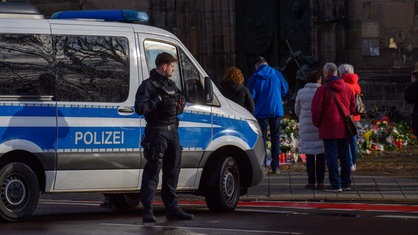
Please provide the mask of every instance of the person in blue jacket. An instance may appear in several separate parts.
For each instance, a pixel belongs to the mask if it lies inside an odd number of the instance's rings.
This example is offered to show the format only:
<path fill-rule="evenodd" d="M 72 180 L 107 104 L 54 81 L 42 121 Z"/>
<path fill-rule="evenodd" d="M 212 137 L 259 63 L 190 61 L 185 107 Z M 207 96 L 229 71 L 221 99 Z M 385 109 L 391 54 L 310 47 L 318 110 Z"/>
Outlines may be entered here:
<path fill-rule="evenodd" d="M 271 148 L 271 173 L 274 174 L 280 174 L 278 157 L 280 149 L 280 120 L 284 115 L 284 110 L 282 102 L 283 98 L 288 92 L 288 84 L 281 72 L 269 66 L 266 59 L 260 56 L 256 58 L 255 67 L 256 70 L 249 80 L 248 86 L 247 86 L 250 91 L 255 104 L 254 116 L 257 118 L 261 128 L 264 141 L 266 145 L 267 129 L 270 128 Z M 267 168 L 267 159 L 265 159 L 265 165 Z"/>

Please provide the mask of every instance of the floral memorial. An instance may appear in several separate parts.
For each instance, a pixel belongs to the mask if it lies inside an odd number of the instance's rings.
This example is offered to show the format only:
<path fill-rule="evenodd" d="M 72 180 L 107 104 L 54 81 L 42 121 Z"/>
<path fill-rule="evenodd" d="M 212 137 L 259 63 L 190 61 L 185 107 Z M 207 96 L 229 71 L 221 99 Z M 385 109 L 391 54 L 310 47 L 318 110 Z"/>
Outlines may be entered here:
<path fill-rule="evenodd" d="M 365 119 L 360 123 L 358 123 L 358 143 L 359 155 L 368 154 L 372 154 L 379 151 L 393 151 L 401 149 L 406 146 L 411 145 L 417 145 L 417 138 L 412 132 L 408 124 L 404 121 L 393 123 L 385 117 L 377 119 Z M 280 148 L 281 152 L 279 158 L 280 164 L 292 163 L 300 161 L 305 161 L 305 155 L 298 153 L 299 139 L 298 132 L 299 128 L 299 124 L 297 120 L 288 118 L 283 118 L 281 121 L 281 125 Z M 267 154 L 270 155 L 270 142 L 268 139 L 267 144 Z"/>

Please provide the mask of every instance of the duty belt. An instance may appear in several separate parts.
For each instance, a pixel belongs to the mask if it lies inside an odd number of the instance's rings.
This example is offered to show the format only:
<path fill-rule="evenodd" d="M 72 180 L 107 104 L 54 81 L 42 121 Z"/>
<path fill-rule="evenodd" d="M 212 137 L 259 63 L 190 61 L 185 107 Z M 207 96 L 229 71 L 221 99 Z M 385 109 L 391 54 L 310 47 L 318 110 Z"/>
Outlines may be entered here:
<path fill-rule="evenodd" d="M 171 124 L 173 125 L 161 126 L 155 126 L 147 125 L 146 128 L 148 128 L 161 131 L 167 131 L 172 130 L 176 128 L 177 128 L 177 124 Z"/>

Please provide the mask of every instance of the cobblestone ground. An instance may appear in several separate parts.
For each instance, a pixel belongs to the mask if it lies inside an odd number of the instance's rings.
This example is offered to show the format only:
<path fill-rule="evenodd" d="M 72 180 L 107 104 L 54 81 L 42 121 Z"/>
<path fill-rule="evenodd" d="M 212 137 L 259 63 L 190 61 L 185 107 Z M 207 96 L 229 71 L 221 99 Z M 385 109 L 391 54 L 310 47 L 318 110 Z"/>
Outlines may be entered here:
<path fill-rule="evenodd" d="M 356 174 L 363 175 L 383 175 L 396 175 L 418 177 L 418 146 L 408 146 L 400 150 L 388 151 L 376 152 L 371 154 L 365 155 L 360 156 L 357 162 L 357 170 Z M 299 162 L 297 163 L 289 164 L 285 164 L 281 165 L 281 170 L 291 170 L 300 172 L 304 172 L 306 169 L 305 163 Z"/>

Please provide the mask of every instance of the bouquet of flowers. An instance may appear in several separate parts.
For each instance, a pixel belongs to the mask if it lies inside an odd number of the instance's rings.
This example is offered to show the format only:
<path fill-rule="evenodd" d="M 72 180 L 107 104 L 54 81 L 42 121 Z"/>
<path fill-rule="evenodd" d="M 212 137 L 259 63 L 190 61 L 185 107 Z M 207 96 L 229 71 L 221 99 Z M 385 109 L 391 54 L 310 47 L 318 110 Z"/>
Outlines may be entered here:
<path fill-rule="evenodd" d="M 290 151 L 295 153 L 298 151 L 299 143 L 298 136 L 299 124 L 296 120 L 287 118 L 285 118 L 281 120 L 281 125 L 280 148 L 282 153 L 285 153 Z"/>
<path fill-rule="evenodd" d="M 358 124 L 358 149 L 360 154 L 368 154 L 374 151 L 379 151 L 400 149 L 404 146 L 417 144 L 417 139 L 405 121 L 397 123 L 391 123 L 388 119 L 378 120 L 373 119 L 365 122 L 363 120 L 363 124 Z M 299 146 L 298 132 L 299 130 L 299 123 L 293 119 L 285 118 L 281 120 L 280 151 L 283 154 L 297 154 Z M 269 135 L 266 144 L 268 154 L 270 154 L 271 144 Z"/>
<path fill-rule="evenodd" d="M 369 123 L 359 127 L 358 144 L 360 153 L 370 153 L 373 151 L 378 151 L 400 149 L 404 146 L 409 145 L 415 145 L 417 142 L 417 140 L 408 126 L 406 122 L 392 123 L 385 121 L 377 120 L 373 120 Z"/>

